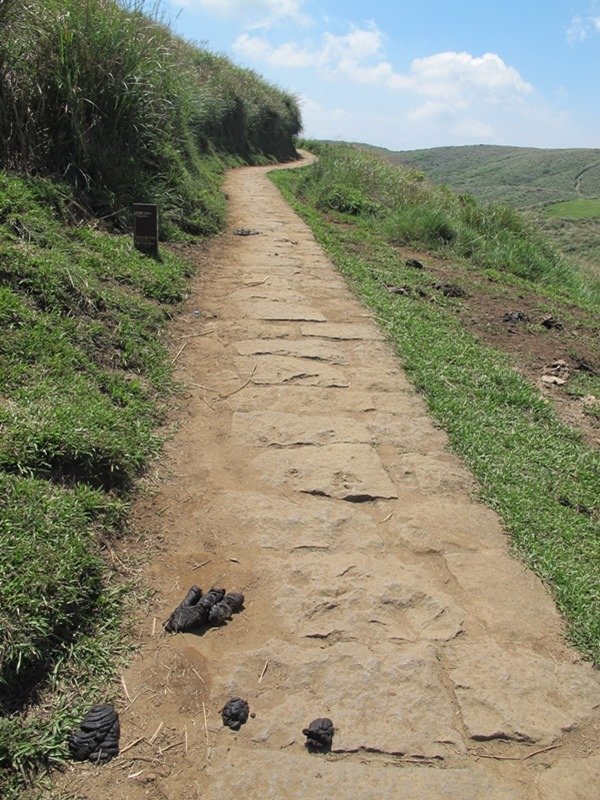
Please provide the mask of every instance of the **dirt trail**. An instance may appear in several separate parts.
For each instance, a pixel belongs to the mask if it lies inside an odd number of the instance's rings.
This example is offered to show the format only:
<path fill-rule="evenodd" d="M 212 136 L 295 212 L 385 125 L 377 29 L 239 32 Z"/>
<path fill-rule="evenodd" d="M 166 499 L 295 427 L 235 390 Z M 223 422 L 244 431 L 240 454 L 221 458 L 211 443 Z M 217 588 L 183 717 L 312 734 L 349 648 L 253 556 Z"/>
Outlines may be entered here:
<path fill-rule="evenodd" d="M 186 346 L 176 361 L 191 393 L 181 429 L 166 450 L 171 473 L 151 503 L 153 524 L 165 538 L 165 551 L 148 566 L 148 582 L 156 591 L 155 618 L 142 621 L 139 654 L 123 677 L 129 697 L 122 700 L 122 746 L 131 745 L 120 757 L 101 769 L 78 765 L 61 777 L 61 787 L 81 798 L 177 800 L 239 798 L 295 798 L 441 800 L 597 800 L 600 777 L 600 680 L 564 643 L 562 623 L 543 584 L 508 555 L 506 539 L 496 515 L 473 499 L 473 478 L 446 448 L 447 438 L 433 424 L 368 311 L 355 300 L 302 221 L 287 206 L 260 167 L 231 171 L 225 187 L 230 199 L 229 232 L 211 244 L 193 297 L 179 323 Z M 161 623 L 193 583 L 244 591 L 247 607 L 223 628 L 173 636 L 161 633 Z M 321 715 L 331 717 L 337 727 L 331 755 L 310 755 L 303 746 L 302 728 Z M 234 695 L 246 698 L 254 715 L 237 734 L 222 726 L 219 710 Z M 242 237 L 231 233 L 236 226 L 258 229 L 261 235 Z"/>

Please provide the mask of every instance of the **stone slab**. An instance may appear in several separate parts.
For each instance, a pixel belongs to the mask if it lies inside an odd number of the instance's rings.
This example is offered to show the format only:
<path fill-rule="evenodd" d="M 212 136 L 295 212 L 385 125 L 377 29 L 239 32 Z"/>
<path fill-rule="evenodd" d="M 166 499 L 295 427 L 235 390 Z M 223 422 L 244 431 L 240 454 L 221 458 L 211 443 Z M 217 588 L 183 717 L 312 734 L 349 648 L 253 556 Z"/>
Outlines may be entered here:
<path fill-rule="evenodd" d="M 232 491 L 224 493 L 216 502 L 223 514 L 235 519 L 237 528 L 244 530 L 251 525 L 253 538 L 261 548 L 271 550 L 285 558 L 289 558 L 290 554 L 300 554 L 308 552 L 335 552 L 346 549 L 353 551 L 373 550 L 378 551 L 384 548 L 379 527 L 364 508 L 340 502 L 333 502 L 326 498 L 304 496 L 301 503 L 291 501 L 282 496 L 274 497 L 253 492 Z M 360 536 L 355 535 L 358 529 Z"/>
<path fill-rule="evenodd" d="M 301 445 L 316 445 L 338 443 L 370 443 L 373 438 L 365 426 L 349 417 L 337 416 L 315 416 L 308 414 L 293 414 L 270 411 L 258 412 L 235 412 L 232 419 L 231 434 L 236 442 L 257 447 L 287 447 Z"/>
<path fill-rule="evenodd" d="M 253 462 L 257 472 L 274 485 L 287 485 L 300 492 L 335 498 L 352 502 L 363 502 L 371 500 L 397 498 L 397 491 L 384 469 L 375 450 L 366 444 L 334 444 L 318 447 L 309 446 L 291 450 L 270 451 L 256 457 Z"/>
<path fill-rule="evenodd" d="M 308 324 L 301 327 L 301 336 L 318 337 L 335 340 L 363 340 L 382 341 L 384 337 L 374 324 L 348 323 L 325 323 L 318 325 Z"/>
<path fill-rule="evenodd" d="M 235 346 L 239 354 L 244 356 L 255 355 L 270 355 L 289 356 L 319 361 L 324 361 L 339 365 L 348 363 L 348 358 L 340 348 L 325 341 L 305 339 L 300 340 L 292 339 L 257 339 L 238 342 Z"/>
<path fill-rule="evenodd" d="M 507 553 L 495 550 L 472 553 L 450 553 L 444 557 L 451 573 L 468 598 L 470 607 L 481 622 L 498 637 L 514 641 L 518 639 L 533 641 L 547 638 L 550 634 L 559 640 L 563 632 L 561 620 L 550 594 L 539 579 L 521 563 Z"/>
<path fill-rule="evenodd" d="M 257 676 L 267 661 L 269 665 L 254 699 L 256 723 L 253 727 L 253 740 L 274 747 L 284 747 L 303 740 L 301 729 L 317 716 L 331 716 L 337 729 L 333 750 L 339 752 L 355 752 L 368 751 L 391 755 L 402 754 L 425 757 L 442 757 L 465 750 L 455 723 L 455 712 L 451 696 L 441 680 L 435 645 L 425 643 L 396 646 L 383 643 L 375 649 L 360 643 L 338 643 L 333 646 L 300 647 L 273 638 L 260 649 L 248 653 L 224 680 L 224 691 L 231 696 L 256 685 Z"/>
<path fill-rule="evenodd" d="M 293 752 L 268 750 L 263 748 L 219 747 L 212 752 L 211 763 L 207 770 L 208 788 L 202 792 L 202 800 L 221 800 L 234 797 L 267 800 L 326 800 L 347 800 L 352 797 L 358 800 L 532 800 L 519 785 L 486 772 L 480 766 L 467 769 L 444 769 L 420 767 L 407 765 L 401 768 L 386 767 L 380 763 L 368 764 L 363 754 L 360 761 L 347 759 L 331 759 L 305 753 L 300 745 L 296 745 Z"/>
<path fill-rule="evenodd" d="M 258 300 L 254 301 L 241 301 L 240 306 L 246 316 L 252 319 L 268 320 L 273 321 L 306 321 L 325 322 L 326 318 L 321 312 L 312 307 L 299 305 L 294 303 L 288 303 L 277 301 Z"/>
<path fill-rule="evenodd" d="M 281 619 L 289 620 L 293 635 L 331 642 L 344 641 L 359 641 L 374 646 L 384 640 L 392 642 L 450 641 L 462 632 L 465 613 L 454 601 L 440 590 L 430 572 L 419 566 L 403 564 L 401 558 L 391 556 L 387 558 L 341 553 L 331 556 L 320 553 L 307 553 L 305 557 L 287 572 L 289 577 L 272 601 Z M 357 540 L 361 535 L 361 530 L 357 525 Z"/>
<path fill-rule="evenodd" d="M 587 758 L 578 758 L 562 759 L 541 774 L 538 779 L 537 786 L 540 796 L 540 800 L 597 800 L 600 796 L 600 755 L 592 755 Z"/>
<path fill-rule="evenodd" d="M 474 551 L 480 548 L 491 549 L 502 549 L 506 543 L 506 538 L 497 515 L 491 510 L 482 505 L 466 499 L 443 497 L 434 500 L 427 493 L 411 492 L 409 499 L 403 497 L 389 523 L 390 530 L 395 530 L 399 538 L 416 553 L 439 553 L 459 551 Z"/>
<path fill-rule="evenodd" d="M 253 374 L 252 381 L 256 385 L 277 385 L 288 384 L 323 387 L 328 388 L 333 387 L 344 388 L 348 386 L 348 379 L 340 368 L 316 361 L 310 361 L 306 359 L 281 356 L 273 356 L 269 357 L 256 357 L 256 369 Z"/>
<path fill-rule="evenodd" d="M 328 387 L 297 384 L 293 381 L 289 384 L 249 384 L 244 391 L 231 396 L 227 401 L 230 406 L 236 410 L 248 412 L 267 409 L 287 413 L 296 413 L 299 408 L 309 408 L 311 413 L 329 415 L 334 407 L 337 413 L 365 413 L 364 423 L 368 424 L 371 413 L 382 408 L 391 414 L 410 413 L 411 397 L 405 394 L 377 394 L 347 388 L 347 381 L 342 371 L 337 368 L 335 373 L 322 372 L 323 377 L 330 377 L 338 381 L 344 381 L 345 385 Z M 243 368 L 246 375 L 251 370 L 246 363 Z M 302 359 L 298 359 L 295 366 L 300 367 Z"/>
<path fill-rule="evenodd" d="M 600 705 L 600 678 L 589 665 L 564 663 L 558 663 L 553 659 L 543 657 L 523 647 L 507 650 L 490 640 L 483 643 L 462 643 L 449 646 L 450 674 L 467 733 L 474 740 L 483 741 L 495 739 L 518 741 L 544 746 L 556 742 L 565 732 L 591 719 Z"/>

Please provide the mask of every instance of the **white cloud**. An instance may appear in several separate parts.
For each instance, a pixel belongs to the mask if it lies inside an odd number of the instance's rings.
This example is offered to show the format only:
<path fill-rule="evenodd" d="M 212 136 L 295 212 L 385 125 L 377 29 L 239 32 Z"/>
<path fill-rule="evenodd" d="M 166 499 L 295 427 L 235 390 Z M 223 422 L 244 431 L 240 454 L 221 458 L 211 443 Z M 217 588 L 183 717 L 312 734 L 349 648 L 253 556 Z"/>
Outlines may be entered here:
<path fill-rule="evenodd" d="M 353 83 L 396 90 L 416 99 L 419 104 L 410 111 L 410 119 L 431 120 L 452 110 L 456 112 L 472 107 L 518 101 L 533 91 L 533 87 L 523 79 L 516 69 L 506 64 L 499 55 L 491 53 L 475 56 L 465 52 L 444 52 L 413 60 L 407 73 L 397 72 L 385 57 L 383 33 L 372 23 L 364 28 L 353 27 L 348 34 L 341 36 L 325 33 L 319 44 L 290 42 L 273 47 L 265 36 L 241 34 L 234 43 L 234 50 L 247 58 L 281 68 L 316 68 L 330 78 L 340 78 Z"/>
<path fill-rule="evenodd" d="M 198 8 L 218 16 L 228 18 L 236 18 L 251 21 L 251 27 L 270 27 L 273 23 L 283 20 L 289 20 L 306 27 L 310 22 L 310 17 L 302 10 L 304 0 L 173 0 L 176 4 L 189 8 Z"/>
<path fill-rule="evenodd" d="M 600 3 L 596 0 L 589 5 L 586 13 L 574 15 L 566 31 L 567 41 L 572 45 L 586 40 L 592 35 L 596 33 L 600 33 Z"/>

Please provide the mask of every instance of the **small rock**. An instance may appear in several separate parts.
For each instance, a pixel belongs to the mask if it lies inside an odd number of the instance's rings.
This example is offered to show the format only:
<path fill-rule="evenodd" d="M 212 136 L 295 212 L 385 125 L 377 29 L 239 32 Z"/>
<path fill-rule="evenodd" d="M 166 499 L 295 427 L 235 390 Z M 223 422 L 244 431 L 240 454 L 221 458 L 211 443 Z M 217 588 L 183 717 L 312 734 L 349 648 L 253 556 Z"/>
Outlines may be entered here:
<path fill-rule="evenodd" d="M 406 259 L 405 263 L 407 267 L 409 267 L 417 269 L 422 269 L 425 267 L 424 266 L 421 262 L 416 259 L 412 258 L 408 259 Z"/>
<path fill-rule="evenodd" d="M 565 384 L 566 380 L 555 375 L 550 375 L 546 374 L 541 377 L 542 382 L 548 385 L 554 385 L 561 386 Z"/>
<path fill-rule="evenodd" d="M 303 729 L 302 733 L 308 738 L 305 744 L 306 748 L 311 752 L 330 752 L 334 733 L 334 726 L 332 721 L 328 718 L 317 718 L 311 722 L 307 728 Z"/>
<path fill-rule="evenodd" d="M 112 705 L 107 704 L 92 707 L 81 722 L 80 727 L 73 732 L 69 740 L 69 749 L 72 756 L 75 760 L 82 761 L 87 759 L 94 763 L 105 763 L 119 754 L 120 724 L 117 712 Z"/>
<path fill-rule="evenodd" d="M 221 713 L 224 725 L 235 731 L 239 730 L 242 725 L 246 723 L 249 715 L 249 707 L 248 702 L 240 698 L 231 698 L 221 710 Z"/>
<path fill-rule="evenodd" d="M 545 371 L 547 375 L 552 375 L 567 378 L 570 372 L 569 367 L 567 362 L 561 359 L 559 359 L 546 367 Z"/>
<path fill-rule="evenodd" d="M 385 287 L 389 293 L 394 294 L 409 296 L 412 294 L 412 287 L 406 285 L 400 286 L 386 285 Z"/>

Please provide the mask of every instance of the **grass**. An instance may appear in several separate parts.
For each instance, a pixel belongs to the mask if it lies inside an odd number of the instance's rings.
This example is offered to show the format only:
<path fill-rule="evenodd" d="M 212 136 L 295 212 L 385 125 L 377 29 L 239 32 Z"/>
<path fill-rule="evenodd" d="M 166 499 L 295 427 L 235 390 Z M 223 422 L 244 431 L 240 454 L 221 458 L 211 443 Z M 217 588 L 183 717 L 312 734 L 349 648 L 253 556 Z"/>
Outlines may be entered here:
<path fill-rule="evenodd" d="M 385 285 L 416 285 L 429 281 L 426 272 L 407 269 L 376 214 L 350 215 L 319 208 L 319 198 L 326 195 L 332 185 L 343 186 L 347 170 L 345 149 L 333 148 L 334 163 L 309 167 L 301 171 L 270 173 L 275 182 L 306 221 L 359 296 L 370 307 L 395 346 L 409 375 L 426 399 L 432 415 L 447 429 L 452 446 L 478 479 L 482 498 L 501 515 L 516 551 L 537 574 L 552 587 L 558 606 L 566 617 L 570 640 L 593 662 L 600 665 L 600 465 L 597 451 L 585 445 L 578 434 L 558 421 L 550 405 L 512 367 L 508 357 L 481 344 L 457 322 L 452 299 L 434 303 L 416 296 L 390 295 Z M 401 204 L 411 191 L 415 203 L 422 203 L 421 189 L 413 185 L 408 175 L 399 175 L 396 186 Z M 418 224 L 408 241 L 428 244 L 442 217 L 433 215 L 424 235 Z M 382 198 L 387 189 L 374 181 L 368 196 Z M 371 166 L 372 174 L 388 173 L 376 164 Z M 514 234 L 515 223 L 512 214 L 506 218 Z M 355 181 L 351 185 L 354 192 L 363 185 Z M 438 240 L 437 247 L 448 247 Z"/>
<path fill-rule="evenodd" d="M 88 227 L 67 224 L 75 204 L 69 189 L 46 179 L 0 176 L 0 493 L 3 498 L 0 523 L 0 785 L 4 797 L 17 796 L 24 776 L 65 756 L 66 732 L 112 670 L 118 652 L 122 589 L 114 581 L 102 554 L 110 537 L 119 535 L 125 522 L 128 499 L 138 477 L 161 445 L 155 429 L 161 421 L 171 382 L 170 362 L 160 332 L 185 292 L 191 266 L 166 252 L 159 262 L 133 251 L 130 237 L 111 236 Z"/>
<path fill-rule="evenodd" d="M 596 219 L 600 218 L 600 199 L 591 199 L 581 198 L 574 200 L 566 201 L 546 206 L 544 210 L 547 216 L 553 218 L 582 219 Z"/>
<path fill-rule="evenodd" d="M 354 145 L 378 153 L 390 163 L 403 165 L 411 170 L 419 170 L 431 180 L 439 184 L 446 185 L 456 192 L 470 194 L 480 201 L 507 204 L 518 209 L 530 209 L 534 221 L 557 247 L 570 258 L 577 260 L 583 270 L 597 279 L 600 275 L 600 262 L 598 197 L 600 197 L 600 149 L 545 149 L 482 145 L 458 147 L 443 147 L 410 151 L 394 151 L 362 145 Z"/>
<path fill-rule="evenodd" d="M 488 270 L 494 270 L 508 277 L 532 282 L 566 298 L 581 302 L 596 303 L 600 301 L 600 283 L 579 272 L 547 239 L 531 219 L 506 205 L 478 203 L 470 194 L 455 194 L 445 187 L 436 186 L 425 180 L 422 172 L 400 168 L 371 153 L 343 145 L 333 146 L 316 144 L 320 158 L 311 170 L 302 171 L 300 193 L 320 210 L 343 213 L 368 230 L 377 230 L 380 236 L 391 244 L 415 246 L 432 250 Z"/>
<path fill-rule="evenodd" d="M 163 237 L 214 233 L 223 223 L 223 205 L 213 203 L 223 165 L 223 158 L 256 162 L 294 157 L 293 137 L 301 127 L 296 99 L 249 71 L 241 69 L 225 58 L 181 39 L 172 33 L 158 3 L 141 0 L 4 0 L 0 5 L 0 107 L 0 168 L 58 177 L 73 186 L 81 204 L 123 228 L 130 224 L 130 205 L 136 201 L 156 202 L 160 205 Z"/>
<path fill-rule="evenodd" d="M 585 198 L 600 197 L 600 149 L 580 148 L 551 149 L 485 145 L 470 145 L 457 147 L 441 147 L 409 151 L 392 151 L 376 148 L 378 152 L 391 162 L 422 171 L 434 182 L 447 185 L 455 192 L 467 192 L 486 202 L 502 202 L 518 208 L 526 208 L 560 200 L 577 199 L 579 191 Z"/>

